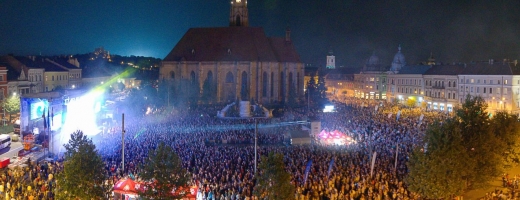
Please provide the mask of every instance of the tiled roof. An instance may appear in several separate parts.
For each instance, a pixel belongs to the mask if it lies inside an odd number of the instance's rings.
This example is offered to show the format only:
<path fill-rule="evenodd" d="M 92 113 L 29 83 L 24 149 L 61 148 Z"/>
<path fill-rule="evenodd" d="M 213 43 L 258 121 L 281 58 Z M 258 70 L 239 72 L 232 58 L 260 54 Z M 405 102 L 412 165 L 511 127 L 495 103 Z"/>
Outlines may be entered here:
<path fill-rule="evenodd" d="M 22 71 L 22 69 L 27 77 L 28 73 L 28 66 L 24 66 L 24 64 L 18 61 L 15 57 L 8 55 L 6 56 L 0 56 L 0 65 L 2 65 L 6 67 L 8 69 L 7 74 L 7 80 L 18 80 L 19 76 L 20 77 Z"/>
<path fill-rule="evenodd" d="M 400 69 L 398 73 L 401 74 L 423 74 L 432 67 L 429 65 L 407 65 Z"/>
<path fill-rule="evenodd" d="M 52 63 L 45 60 L 45 58 L 41 57 L 36 57 L 33 59 L 23 56 L 15 56 L 15 57 L 18 61 L 22 63 L 26 66 L 30 68 L 43 68 L 46 70 L 44 71 L 62 72 L 69 71 Z"/>
<path fill-rule="evenodd" d="M 478 63 L 474 63 L 468 64 L 460 74 L 469 75 L 514 75 L 512 68 L 509 63 L 500 62 L 496 62 L 491 64 L 490 62 L 476 62 Z"/>
<path fill-rule="evenodd" d="M 289 43 L 281 42 L 279 38 L 267 38 L 263 29 L 258 27 L 220 27 L 218 28 L 193 28 L 189 29 L 169 54 L 165 57 L 163 61 L 256 61 L 279 62 L 299 62 L 299 57 L 293 45 Z"/>
<path fill-rule="evenodd" d="M 457 75 L 461 73 L 464 69 L 464 65 L 434 65 L 423 74 L 425 75 Z"/>

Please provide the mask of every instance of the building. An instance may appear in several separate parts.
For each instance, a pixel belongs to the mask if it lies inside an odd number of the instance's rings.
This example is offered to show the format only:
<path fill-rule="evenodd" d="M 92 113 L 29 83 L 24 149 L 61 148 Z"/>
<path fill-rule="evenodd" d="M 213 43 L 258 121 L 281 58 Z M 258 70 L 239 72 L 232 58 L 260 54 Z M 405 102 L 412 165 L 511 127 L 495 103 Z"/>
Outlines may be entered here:
<path fill-rule="evenodd" d="M 452 112 L 454 108 L 458 105 L 458 101 L 459 95 L 457 88 L 458 76 L 464 69 L 465 65 L 434 65 L 424 73 L 423 77 L 425 85 L 425 94 L 424 99 L 427 104 L 426 106 L 428 110 L 434 110 L 446 112 Z"/>
<path fill-rule="evenodd" d="M 424 93 L 425 89 L 424 85 L 423 76 L 424 73 L 432 67 L 428 65 L 420 65 L 414 66 L 409 65 L 402 67 L 398 73 L 389 73 L 388 77 L 387 98 L 388 102 L 399 102 L 404 103 L 409 99 L 413 100 L 418 105 L 423 102 L 424 98 Z"/>
<path fill-rule="evenodd" d="M 291 40 L 291 30 L 286 30 L 285 37 L 267 37 L 261 27 L 249 27 L 247 1 L 241 0 L 232 0 L 229 19 L 230 27 L 204 28 L 190 28 L 167 56 L 163 59 L 160 71 L 160 79 L 178 83 L 184 80 L 196 85 L 202 95 L 204 82 L 216 85 L 216 91 L 211 91 L 216 97 L 216 102 L 224 102 L 233 101 L 239 98 L 244 101 L 253 99 L 258 102 L 267 103 L 288 101 L 289 90 L 295 90 L 298 96 L 303 96 L 304 74 L 304 66 Z"/>
<path fill-rule="evenodd" d="M 506 60 L 502 62 L 497 62 L 491 59 L 491 60 L 483 62 L 469 63 L 458 75 L 458 90 L 456 91 L 458 95 L 458 102 L 463 103 L 467 95 L 474 96 L 480 96 L 485 100 L 488 106 L 488 112 L 493 113 L 500 111 L 508 111 L 516 114 L 520 114 L 520 67 L 517 63 Z"/>
<path fill-rule="evenodd" d="M 386 99 L 387 85 L 386 81 L 389 69 L 389 67 L 383 65 L 379 62 L 379 58 L 374 53 L 369 59 L 365 65 L 361 70 L 359 74 L 355 74 L 354 77 L 355 86 L 354 95 L 355 97 L 365 99 L 373 99 L 377 100 L 382 99 Z"/>
<path fill-rule="evenodd" d="M 344 101 L 348 97 L 355 97 L 355 84 L 354 80 L 355 74 L 358 74 L 362 68 L 352 68 L 340 67 L 329 71 L 325 76 L 325 84 L 327 88 L 327 94 L 330 100 Z"/>
<path fill-rule="evenodd" d="M 400 69 L 406 65 L 406 61 L 404 56 L 402 52 L 401 51 L 401 47 L 399 44 L 398 51 L 397 53 L 396 53 L 392 62 L 390 70 L 396 72 L 394 71 L 399 71 Z"/>
<path fill-rule="evenodd" d="M 328 69 L 335 69 L 336 67 L 335 61 L 336 61 L 334 54 L 333 56 L 333 52 L 334 51 L 330 50 L 327 56 L 326 67 Z"/>

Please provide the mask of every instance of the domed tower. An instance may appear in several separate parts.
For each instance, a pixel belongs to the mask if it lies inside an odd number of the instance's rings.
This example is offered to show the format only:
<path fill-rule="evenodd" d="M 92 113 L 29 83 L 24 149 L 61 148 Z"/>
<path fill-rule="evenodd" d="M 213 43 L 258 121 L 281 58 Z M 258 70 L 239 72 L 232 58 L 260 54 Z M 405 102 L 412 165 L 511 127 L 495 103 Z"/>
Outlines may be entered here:
<path fill-rule="evenodd" d="M 396 53 L 392 62 L 391 69 L 389 70 L 394 71 L 399 71 L 402 67 L 406 65 L 405 57 L 404 56 L 401 52 L 401 47 L 399 44 L 398 51 L 397 53 Z"/>
<path fill-rule="evenodd" d="M 231 2 L 230 21 L 230 26 L 243 26 L 247 27 L 249 25 L 248 21 L 248 17 L 247 0 L 232 0 Z"/>
<path fill-rule="evenodd" d="M 379 65 L 380 63 L 379 64 L 379 59 L 377 55 L 376 57 L 375 50 L 367 62 L 367 65 Z"/>

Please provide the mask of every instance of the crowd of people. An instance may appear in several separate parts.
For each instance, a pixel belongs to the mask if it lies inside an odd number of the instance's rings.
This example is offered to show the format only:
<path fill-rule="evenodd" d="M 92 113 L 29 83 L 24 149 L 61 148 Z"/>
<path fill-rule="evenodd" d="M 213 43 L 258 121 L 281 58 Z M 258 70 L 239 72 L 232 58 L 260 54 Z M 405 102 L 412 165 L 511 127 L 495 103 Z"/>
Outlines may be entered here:
<path fill-rule="evenodd" d="M 309 111 L 305 108 L 285 110 L 282 118 L 270 119 L 258 119 L 258 160 L 272 152 L 283 154 L 286 169 L 291 175 L 291 183 L 297 188 L 293 199 L 329 199 L 333 200 L 350 199 L 419 199 L 418 195 L 408 191 L 403 179 L 407 171 L 406 164 L 409 154 L 421 141 L 427 126 L 435 120 L 443 120 L 447 114 L 436 112 L 426 112 L 416 109 L 401 109 L 382 103 L 372 105 L 355 103 L 351 104 L 343 104 L 337 103 L 336 112 L 324 113 L 317 110 Z M 255 199 L 254 188 L 256 183 L 254 167 L 255 150 L 254 146 L 255 132 L 255 121 L 251 119 L 220 119 L 215 116 L 215 108 L 201 107 L 197 109 L 181 110 L 136 118 L 129 117 L 125 119 L 125 155 L 123 171 L 121 146 L 122 142 L 120 125 L 115 124 L 111 130 L 93 137 L 93 141 L 105 163 L 105 171 L 110 179 L 106 182 L 113 184 L 123 178 L 132 178 L 139 181 L 140 166 L 146 162 L 149 151 L 155 149 L 161 141 L 172 147 L 182 160 L 183 166 L 191 175 L 190 185 L 198 185 L 197 199 L 238 200 Z M 0 194 L 37 199 L 52 199 L 52 188 L 55 183 L 51 176 L 62 168 L 61 162 L 50 162 L 44 165 L 34 165 L 24 169 L 10 170 L 0 177 Z M 348 145 L 322 145 L 318 138 L 314 138 L 313 144 L 300 146 L 288 145 L 284 136 L 288 131 L 301 129 L 303 125 L 296 123 L 284 123 L 290 121 L 302 121 L 310 118 L 321 122 L 321 128 L 325 130 L 339 130 L 356 141 Z M 372 171 L 371 162 L 375 155 L 375 164 Z"/>
<path fill-rule="evenodd" d="M 285 115 L 278 119 L 259 119 L 258 131 L 259 155 L 264 156 L 270 152 L 283 153 L 285 166 L 292 178 L 291 183 L 296 187 L 295 199 L 417 199 L 418 195 L 408 191 L 403 179 L 406 172 L 406 163 L 408 154 L 420 142 L 428 124 L 436 120 L 441 120 L 447 116 L 443 113 L 433 112 L 422 112 L 416 109 L 402 109 L 398 117 L 394 108 L 383 103 L 376 106 L 338 104 L 336 112 L 326 113 L 311 110 L 311 117 L 321 122 L 322 130 L 338 130 L 353 138 L 357 142 L 346 146 L 323 146 L 316 140 L 313 145 L 299 146 L 284 145 L 284 133 L 290 130 L 301 129 L 300 125 L 280 123 L 289 120 L 293 121 L 304 120 L 309 116 L 305 109 L 286 110 Z M 121 165 L 121 140 L 120 129 L 115 129 L 112 133 L 99 135 L 93 139 L 106 164 L 107 173 L 111 176 L 114 182 L 123 177 L 134 177 L 138 180 L 139 168 L 146 160 L 149 150 L 156 148 L 160 141 L 172 146 L 183 161 L 183 166 L 193 175 L 190 184 L 199 186 L 198 199 L 253 199 L 255 182 L 254 173 L 254 121 L 250 119 L 233 120 L 216 118 L 203 109 L 182 112 L 178 111 L 161 120 L 151 117 L 147 119 L 127 119 L 125 130 L 125 170 Z M 373 152 L 377 152 L 373 172 L 370 163 Z M 312 163 L 308 177 L 305 178 L 306 165 L 310 160 Z"/>

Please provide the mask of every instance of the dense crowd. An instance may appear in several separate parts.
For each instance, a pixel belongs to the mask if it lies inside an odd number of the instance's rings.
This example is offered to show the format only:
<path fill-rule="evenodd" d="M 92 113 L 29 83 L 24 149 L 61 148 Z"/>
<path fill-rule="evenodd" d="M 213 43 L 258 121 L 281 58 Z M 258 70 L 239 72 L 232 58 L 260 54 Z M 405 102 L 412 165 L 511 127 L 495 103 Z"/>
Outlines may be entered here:
<path fill-rule="evenodd" d="M 308 113 L 306 108 L 285 110 L 283 117 L 274 119 L 258 119 L 258 153 L 262 156 L 272 152 L 283 154 L 286 169 L 291 175 L 291 182 L 296 188 L 294 199 L 329 199 L 333 200 L 348 199 L 419 199 L 418 195 L 408 191 L 403 179 L 406 172 L 406 161 L 411 150 L 420 142 L 428 124 L 446 117 L 443 113 L 422 111 L 417 109 L 400 109 L 384 104 L 355 104 L 336 104 L 337 112 L 325 113 L 314 110 Z M 238 200 L 255 198 L 253 191 L 256 181 L 254 177 L 254 119 L 219 119 L 213 115 L 217 108 L 204 107 L 187 111 L 174 111 L 157 115 L 135 118 L 129 117 L 125 118 L 125 166 L 123 171 L 121 164 L 122 158 L 121 147 L 122 141 L 120 124 L 115 124 L 112 129 L 92 138 L 105 163 L 105 171 L 110 179 L 106 181 L 112 185 L 122 178 L 130 177 L 139 180 L 139 168 L 147 159 L 148 151 L 156 148 L 161 141 L 172 147 L 183 161 L 183 166 L 193 175 L 189 184 L 199 186 L 197 199 Z M 49 162 L 43 165 L 33 165 L 23 169 L 9 170 L 0 177 L 0 193 L 22 199 L 50 199 L 53 195 L 51 191 L 55 182 L 52 177 L 62 166 L 60 162 Z M 283 122 L 305 120 L 311 118 L 321 121 L 321 128 L 325 130 L 338 130 L 353 138 L 357 142 L 343 146 L 329 146 L 321 144 L 319 140 L 315 140 L 312 145 L 292 146 L 286 143 L 285 133 L 302 128 L 300 124 Z M 372 152 L 377 152 L 373 173 L 371 169 Z M 305 178 L 306 164 L 311 162 L 308 178 Z M 397 118 L 398 109 L 400 113 Z"/>
<path fill-rule="evenodd" d="M 319 141 L 315 141 L 313 145 L 303 146 L 283 145 L 284 135 L 287 131 L 302 128 L 298 125 L 289 125 L 279 122 L 303 120 L 307 118 L 306 109 L 286 110 L 284 117 L 277 119 L 259 119 L 258 143 L 261 144 L 258 151 L 260 155 L 266 155 L 270 152 L 283 153 L 287 171 L 292 175 L 292 183 L 296 188 L 295 199 L 418 199 L 417 195 L 408 191 L 403 181 L 406 170 L 407 156 L 415 145 L 419 143 L 426 128 L 433 120 L 442 120 L 446 114 L 434 112 L 422 112 L 416 109 L 402 109 L 398 120 L 396 108 L 381 104 L 375 110 L 375 105 L 337 105 L 337 112 L 327 113 L 313 111 L 311 117 L 321 121 L 321 127 L 326 130 L 338 130 L 345 133 L 357 142 L 347 146 L 330 146 L 320 145 Z M 138 179 L 139 167 L 146 160 L 148 151 L 155 148 L 160 141 L 172 146 L 183 161 L 183 166 L 193 175 L 190 183 L 199 186 L 198 199 L 253 199 L 254 177 L 254 132 L 254 121 L 249 119 L 236 120 L 220 119 L 207 114 L 205 108 L 191 111 L 171 113 L 164 120 L 144 119 L 130 119 L 126 120 L 125 151 L 125 171 L 121 166 L 121 140 L 120 129 L 114 129 L 111 133 L 100 135 L 94 140 L 106 164 L 106 168 L 113 181 L 129 176 Z M 371 152 L 377 152 L 374 170 L 372 174 L 370 168 Z M 304 176 L 309 160 L 313 160 L 307 181 Z M 398 153 L 397 168 L 394 162 Z"/>

